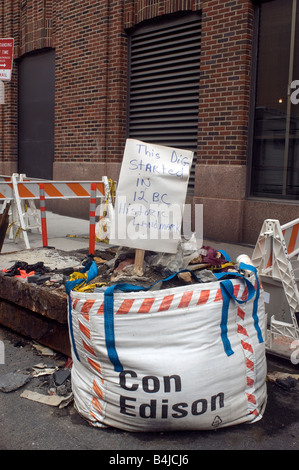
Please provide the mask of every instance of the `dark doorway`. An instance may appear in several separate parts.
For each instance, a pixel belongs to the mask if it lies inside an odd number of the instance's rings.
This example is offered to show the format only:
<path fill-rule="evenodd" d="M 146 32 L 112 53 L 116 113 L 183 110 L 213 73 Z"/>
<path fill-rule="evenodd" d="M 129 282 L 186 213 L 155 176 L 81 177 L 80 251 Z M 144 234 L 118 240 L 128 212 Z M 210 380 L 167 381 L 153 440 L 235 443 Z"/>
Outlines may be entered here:
<path fill-rule="evenodd" d="M 55 52 L 52 50 L 24 57 L 19 63 L 18 112 L 19 119 L 18 126 L 18 144 L 19 148 L 18 167 L 18 173 L 24 173 L 30 177 L 49 179 L 53 179 L 54 141 L 55 95 Z"/>

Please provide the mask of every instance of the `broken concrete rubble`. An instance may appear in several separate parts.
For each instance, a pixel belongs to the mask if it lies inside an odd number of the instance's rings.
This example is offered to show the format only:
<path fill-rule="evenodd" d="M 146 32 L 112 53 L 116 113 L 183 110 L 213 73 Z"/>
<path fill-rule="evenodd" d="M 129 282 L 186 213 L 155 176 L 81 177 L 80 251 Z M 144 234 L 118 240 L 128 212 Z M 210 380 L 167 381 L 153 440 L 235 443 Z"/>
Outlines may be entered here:
<path fill-rule="evenodd" d="M 104 250 L 96 250 L 94 255 L 89 255 L 87 250 L 65 252 L 51 248 L 34 249 L 0 255 L 0 290 L 1 294 L 0 311 L 0 324 L 68 356 L 71 354 L 67 319 L 67 305 L 68 297 L 65 291 L 65 284 L 71 276 L 81 271 L 92 260 L 97 264 L 97 276 L 90 283 L 98 289 L 111 284 L 125 282 L 156 290 L 160 289 L 180 286 L 196 282 L 209 282 L 216 279 L 213 272 L 217 270 L 235 271 L 235 266 L 224 253 L 208 246 L 197 248 L 195 241 L 191 240 L 179 244 L 177 252 L 173 255 L 163 253 L 145 252 L 143 263 L 142 275 L 137 275 L 134 270 L 135 250 L 123 247 L 108 247 Z M 159 282 L 164 278 L 184 269 L 190 271 L 173 277 L 166 283 Z M 23 277 L 19 276 L 19 267 L 26 273 Z"/>
<path fill-rule="evenodd" d="M 57 275 L 62 276 L 80 268 L 87 254 L 81 253 L 68 253 L 58 250 L 48 249 L 23 250 L 25 251 L 2 254 L 0 256 L 1 273 L 0 278 L 0 324 L 56 350 L 66 355 L 70 355 L 70 348 L 68 335 L 67 314 L 67 296 L 64 288 L 64 277 L 59 277 L 63 282 L 57 282 Z M 17 269 L 18 263 L 22 263 L 20 267 L 27 268 L 37 267 L 37 274 L 27 277 L 18 277 Z M 11 268 L 15 268 L 16 276 L 12 276 Z M 49 274 L 45 279 L 45 273 Z"/>
<path fill-rule="evenodd" d="M 34 370 L 31 374 L 32 377 L 37 377 L 46 376 L 42 383 L 41 383 L 35 387 L 40 390 L 38 391 L 26 389 L 21 393 L 20 397 L 24 398 L 44 404 L 54 406 L 64 407 L 71 403 L 73 399 L 70 376 L 71 372 L 69 368 L 58 369 L 57 367 L 52 367 L 39 368 L 37 365 L 32 368 Z M 41 392 L 40 389 L 44 389 Z"/>
<path fill-rule="evenodd" d="M 43 356 L 42 360 L 30 367 L 26 366 L 20 369 L 2 374 L 0 374 L 0 392 L 9 393 L 21 390 L 20 397 L 46 405 L 64 408 L 70 404 L 73 400 L 73 396 L 71 384 L 71 374 L 72 360 L 52 350 L 34 342 L 28 343 L 38 356 Z M 24 344 L 20 342 L 15 346 L 23 348 Z"/>
<path fill-rule="evenodd" d="M 195 246 L 194 251 L 191 250 L 185 251 L 183 244 L 179 244 L 177 253 L 173 254 L 146 252 L 143 264 L 143 271 L 141 275 L 136 275 L 134 268 L 134 262 L 135 250 L 121 247 L 115 252 L 115 257 L 98 267 L 98 277 L 94 279 L 91 284 L 104 281 L 107 285 L 124 282 L 150 288 L 159 281 L 165 278 L 169 277 L 178 272 L 178 276 L 172 278 L 165 284 L 161 284 L 160 288 L 178 287 L 187 283 L 202 282 L 209 282 L 217 280 L 212 271 L 218 271 L 237 272 L 234 264 L 230 262 L 229 256 L 211 247 L 203 247 L 198 250 Z M 183 273 L 184 270 L 189 271 Z"/>
<path fill-rule="evenodd" d="M 18 372 L 10 372 L 1 376 L 0 377 L 0 391 L 5 392 L 11 392 L 16 390 L 20 388 L 30 381 L 30 376 L 31 375 Z"/>
<path fill-rule="evenodd" d="M 71 375 L 70 369 L 61 369 L 59 370 L 54 372 L 53 376 L 55 384 L 58 386 L 62 385 L 64 382 L 70 378 L 70 373 Z"/>
<path fill-rule="evenodd" d="M 57 406 L 61 407 L 62 403 L 65 401 L 69 404 L 72 398 L 72 397 L 71 393 L 70 395 L 66 397 L 53 394 L 54 395 L 47 395 L 36 392 L 33 392 L 28 390 L 24 390 L 20 396 L 24 398 L 44 404 L 52 406 Z"/>
<path fill-rule="evenodd" d="M 293 374 L 285 372 L 277 371 L 273 371 L 275 372 L 269 373 L 267 375 L 267 379 L 272 382 L 276 383 L 279 387 L 286 391 L 291 391 L 291 389 L 293 389 L 297 387 L 299 378 L 299 374 Z"/>

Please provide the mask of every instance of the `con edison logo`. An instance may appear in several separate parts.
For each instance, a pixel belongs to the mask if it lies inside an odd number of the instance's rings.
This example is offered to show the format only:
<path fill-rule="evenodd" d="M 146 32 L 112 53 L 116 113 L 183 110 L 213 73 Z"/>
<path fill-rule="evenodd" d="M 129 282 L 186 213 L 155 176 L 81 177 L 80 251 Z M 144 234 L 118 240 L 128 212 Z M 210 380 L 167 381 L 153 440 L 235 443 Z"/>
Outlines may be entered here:
<path fill-rule="evenodd" d="M 224 407 L 224 393 L 220 392 L 210 397 L 195 399 L 192 403 L 180 402 L 170 405 L 166 396 L 172 392 L 177 393 L 182 391 L 182 383 L 180 375 L 163 376 L 162 380 L 155 376 L 143 376 L 139 384 L 137 379 L 138 377 L 136 372 L 132 370 L 123 370 L 119 376 L 119 383 L 122 389 L 130 393 L 124 395 L 120 395 L 120 413 L 126 415 L 133 417 L 139 416 L 146 419 L 150 418 L 155 419 L 159 418 L 166 419 L 169 417 L 177 419 L 184 418 L 189 415 L 199 416 L 208 411 L 210 406 L 211 411 L 215 411 Z M 137 401 L 136 392 L 140 386 L 145 393 L 152 394 L 160 392 L 164 392 L 164 398 L 156 399 L 151 399 L 137 406 Z"/>

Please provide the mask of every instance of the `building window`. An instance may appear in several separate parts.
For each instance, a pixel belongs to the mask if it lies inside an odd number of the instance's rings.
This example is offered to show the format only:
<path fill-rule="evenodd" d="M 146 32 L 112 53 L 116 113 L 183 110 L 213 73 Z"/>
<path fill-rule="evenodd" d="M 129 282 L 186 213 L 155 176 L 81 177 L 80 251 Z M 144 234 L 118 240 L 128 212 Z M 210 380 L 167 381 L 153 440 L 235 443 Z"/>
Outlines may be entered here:
<path fill-rule="evenodd" d="M 170 16 L 167 20 L 157 20 L 134 30 L 130 36 L 129 86 L 128 103 L 128 126 L 127 133 L 129 137 L 152 143 L 190 150 L 194 151 L 194 160 L 189 183 L 189 193 L 192 193 L 194 185 L 194 170 L 197 148 L 198 122 L 201 27 L 201 17 L 195 13 L 177 17 Z"/>
<path fill-rule="evenodd" d="M 252 156 L 251 189 L 252 196 L 286 199 L 299 199 L 299 106 L 294 98 L 297 92 L 292 87 L 299 78 L 299 2 L 295 0 L 273 0 L 258 5 L 259 19 L 256 94 Z"/>

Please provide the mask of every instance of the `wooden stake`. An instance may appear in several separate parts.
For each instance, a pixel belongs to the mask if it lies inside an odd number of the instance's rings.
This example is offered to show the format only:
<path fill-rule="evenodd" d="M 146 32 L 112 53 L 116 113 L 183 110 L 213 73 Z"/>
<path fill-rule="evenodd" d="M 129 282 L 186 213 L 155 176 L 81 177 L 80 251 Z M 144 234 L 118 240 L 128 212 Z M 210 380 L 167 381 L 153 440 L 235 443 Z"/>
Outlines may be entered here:
<path fill-rule="evenodd" d="M 145 252 L 145 250 L 136 249 L 135 252 L 134 275 L 141 276 L 143 275 L 143 264 Z"/>

